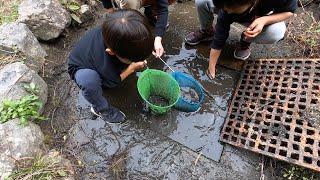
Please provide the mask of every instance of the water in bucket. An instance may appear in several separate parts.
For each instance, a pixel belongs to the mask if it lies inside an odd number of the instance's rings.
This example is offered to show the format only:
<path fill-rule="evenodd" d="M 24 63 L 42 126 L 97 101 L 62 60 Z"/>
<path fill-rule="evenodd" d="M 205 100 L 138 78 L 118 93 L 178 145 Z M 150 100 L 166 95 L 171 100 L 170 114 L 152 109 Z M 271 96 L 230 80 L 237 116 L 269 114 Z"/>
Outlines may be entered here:
<path fill-rule="evenodd" d="M 170 110 L 171 107 L 175 105 L 178 101 L 180 96 L 180 88 L 178 82 L 170 75 L 162 71 L 152 69 L 148 69 L 144 71 L 140 75 L 137 83 L 138 91 L 143 100 L 147 103 L 151 110 L 155 114 L 163 114 Z"/>

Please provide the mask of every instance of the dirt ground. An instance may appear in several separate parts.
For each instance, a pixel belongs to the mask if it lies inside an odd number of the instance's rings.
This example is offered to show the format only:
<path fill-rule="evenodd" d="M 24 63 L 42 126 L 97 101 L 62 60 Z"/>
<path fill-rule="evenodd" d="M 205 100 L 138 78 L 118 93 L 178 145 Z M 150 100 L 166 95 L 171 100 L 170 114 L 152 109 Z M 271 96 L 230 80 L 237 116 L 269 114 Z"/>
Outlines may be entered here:
<path fill-rule="evenodd" d="M 49 117 L 49 120 L 41 124 L 48 146 L 59 150 L 73 160 L 77 173 L 78 179 L 259 179 L 262 173 L 268 179 L 278 179 L 282 177 L 282 171 L 287 165 L 283 163 L 264 158 L 257 154 L 227 145 L 211 143 L 207 151 L 210 155 L 210 148 L 221 147 L 222 156 L 218 162 L 196 150 L 198 144 L 187 141 L 198 141 L 195 139 L 184 138 L 174 133 L 179 131 L 183 120 L 195 116 L 194 114 L 185 114 L 174 111 L 163 120 L 149 116 L 143 112 L 142 102 L 138 100 L 137 94 L 127 97 L 123 95 L 135 86 L 137 77 L 130 77 L 118 92 L 120 98 L 110 98 L 113 104 L 125 109 L 130 118 L 128 123 L 121 125 L 109 125 L 100 119 L 94 120 L 89 112 L 89 105 L 80 94 L 78 88 L 70 79 L 66 71 L 66 63 L 68 55 L 74 44 L 87 30 L 100 24 L 103 17 L 103 11 L 100 7 L 97 11 L 96 20 L 90 26 L 82 28 L 71 28 L 60 38 L 52 42 L 42 43 L 49 56 L 41 71 L 42 75 L 49 86 L 49 98 L 45 108 L 45 116 Z M 202 119 L 215 119 L 217 130 L 206 130 L 200 140 L 207 142 L 215 137 L 210 135 L 219 136 L 219 122 L 221 128 L 229 100 L 241 69 L 243 62 L 234 60 L 232 50 L 239 38 L 242 27 L 237 25 L 232 28 L 231 35 L 219 63 L 217 80 L 211 82 L 205 75 L 204 71 L 207 67 L 207 63 L 209 51 L 208 44 L 203 44 L 196 47 L 186 47 L 183 42 L 184 35 L 197 27 L 198 22 L 193 1 L 180 4 L 176 4 L 170 8 L 170 28 L 163 40 L 167 55 L 167 63 L 180 70 L 195 75 L 220 101 L 206 100 L 205 107 L 217 109 L 213 112 L 202 109 L 201 113 L 209 113 Z M 288 38 L 273 46 L 259 45 L 254 46 L 251 58 L 301 57 Z M 160 62 L 151 59 L 151 66 L 169 72 Z M 261 171 L 261 161 L 265 164 L 263 171 Z M 106 96 L 112 96 L 112 92 L 107 91 Z M 157 131 L 160 124 L 161 132 Z M 190 149 L 184 145 L 190 145 Z M 217 113 L 222 114 L 220 118 Z"/>

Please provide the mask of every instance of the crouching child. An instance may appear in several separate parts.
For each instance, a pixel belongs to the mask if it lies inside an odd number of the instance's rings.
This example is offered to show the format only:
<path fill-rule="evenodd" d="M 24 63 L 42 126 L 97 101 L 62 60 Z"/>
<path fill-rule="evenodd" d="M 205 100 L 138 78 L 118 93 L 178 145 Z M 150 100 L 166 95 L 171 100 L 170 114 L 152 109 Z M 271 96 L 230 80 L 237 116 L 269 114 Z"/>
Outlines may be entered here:
<path fill-rule="evenodd" d="M 147 20 L 141 13 L 135 10 L 117 10 L 107 16 L 102 26 L 93 29 L 86 33 L 75 46 L 69 55 L 68 66 L 68 72 L 72 80 L 76 82 L 86 100 L 91 103 L 91 112 L 109 123 L 120 123 L 125 121 L 125 114 L 111 105 L 103 95 L 103 88 L 114 88 L 127 78 L 131 74 L 145 67 L 146 63 L 145 59 L 152 53 L 153 47 L 153 36 Z"/>

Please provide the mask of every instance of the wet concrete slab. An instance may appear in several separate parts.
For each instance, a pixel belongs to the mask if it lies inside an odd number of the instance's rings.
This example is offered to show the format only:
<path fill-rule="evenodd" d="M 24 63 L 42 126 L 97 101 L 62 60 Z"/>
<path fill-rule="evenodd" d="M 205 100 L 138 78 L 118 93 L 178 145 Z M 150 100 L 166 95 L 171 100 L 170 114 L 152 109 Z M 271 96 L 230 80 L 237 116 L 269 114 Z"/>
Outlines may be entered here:
<path fill-rule="evenodd" d="M 236 72 L 222 67 L 218 70 L 216 79 L 212 81 L 206 76 L 205 72 L 207 65 L 207 59 L 197 55 L 197 51 L 195 50 L 186 49 L 184 43 L 180 40 L 182 47 L 179 53 L 171 55 L 168 55 L 170 51 L 165 54 L 167 54 L 164 59 L 170 67 L 176 71 L 182 72 L 191 75 L 203 85 L 214 97 L 214 100 L 207 95 L 201 109 L 196 112 L 190 113 L 179 112 L 179 111 L 173 109 L 169 114 L 162 117 L 158 117 L 150 115 L 145 116 L 148 122 L 149 120 L 151 129 L 161 133 L 161 134 L 169 137 L 175 141 L 178 142 L 195 151 L 201 153 L 212 160 L 219 161 L 224 146 L 219 143 L 219 139 L 220 129 L 225 119 L 229 100 L 231 96 L 239 74 Z M 162 65 L 162 69 L 170 73 L 168 67 Z"/>
<path fill-rule="evenodd" d="M 87 119 L 81 120 L 71 129 L 70 133 L 71 137 L 68 143 L 69 147 L 78 158 L 82 160 L 81 164 L 84 168 L 83 172 L 79 172 L 79 179 L 174 179 L 253 179 L 257 179 L 260 175 L 254 170 L 258 163 L 255 161 L 247 161 L 241 152 L 233 152 L 237 150 L 227 147 L 227 158 L 222 158 L 222 163 L 215 163 L 208 159 L 172 141 L 168 141 L 168 138 L 158 135 L 147 129 L 141 129 L 132 124 L 116 125 L 109 125 L 101 120 L 93 120 Z"/>
<path fill-rule="evenodd" d="M 237 149 L 230 146 L 226 146 L 221 159 L 220 163 L 211 160 L 202 155 L 202 153 L 193 151 L 171 140 L 165 136 L 160 135 L 147 127 L 142 126 L 145 119 L 141 119 L 139 123 L 133 121 L 120 125 L 109 125 L 100 119 L 92 120 L 91 114 L 88 112 L 90 105 L 81 95 L 75 100 L 79 103 L 76 109 L 76 115 L 80 119 L 69 132 L 68 140 L 66 146 L 79 161 L 80 159 L 83 171 L 79 172 L 80 179 L 179 179 L 244 179 L 253 180 L 259 178 L 259 172 L 255 170 L 259 163 L 259 159 L 248 152 Z"/>

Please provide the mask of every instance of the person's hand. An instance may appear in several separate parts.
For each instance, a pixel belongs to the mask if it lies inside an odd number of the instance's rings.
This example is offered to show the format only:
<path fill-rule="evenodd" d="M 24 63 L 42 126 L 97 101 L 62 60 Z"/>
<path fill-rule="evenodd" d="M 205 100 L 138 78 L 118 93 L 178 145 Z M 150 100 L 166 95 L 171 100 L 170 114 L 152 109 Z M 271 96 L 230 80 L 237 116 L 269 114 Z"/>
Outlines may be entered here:
<path fill-rule="evenodd" d="M 156 37 L 154 43 L 154 48 L 155 52 L 154 50 L 153 55 L 157 57 L 158 58 L 162 56 L 164 52 L 164 48 L 163 48 L 161 40 L 163 39 L 160 37 Z"/>
<path fill-rule="evenodd" d="M 147 65 L 147 61 L 145 59 L 144 61 L 134 62 L 131 63 L 128 68 L 129 68 L 133 71 L 136 72 L 134 71 L 138 71 L 142 69 Z"/>
<path fill-rule="evenodd" d="M 215 77 L 216 73 L 216 69 L 215 65 L 210 65 L 210 63 L 207 71 L 207 74 L 209 78 L 209 79 L 213 80 Z"/>
<path fill-rule="evenodd" d="M 254 38 L 261 33 L 263 29 L 266 24 L 266 22 L 265 17 L 260 17 L 256 19 L 255 19 L 248 28 L 244 31 L 244 36 L 245 34 L 246 38 Z"/>
<path fill-rule="evenodd" d="M 219 57 L 221 53 L 221 50 L 213 49 L 211 49 L 210 52 L 209 66 L 207 71 L 205 72 L 212 81 L 215 77 L 216 73 L 216 65 Z"/>

